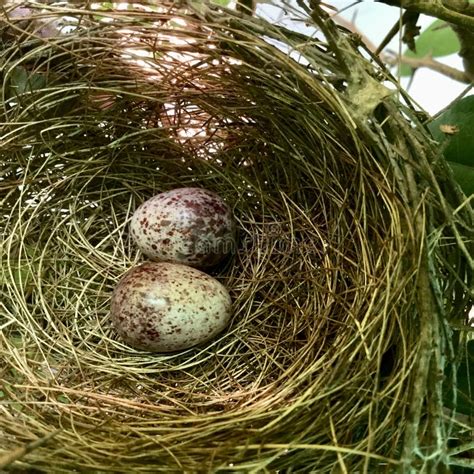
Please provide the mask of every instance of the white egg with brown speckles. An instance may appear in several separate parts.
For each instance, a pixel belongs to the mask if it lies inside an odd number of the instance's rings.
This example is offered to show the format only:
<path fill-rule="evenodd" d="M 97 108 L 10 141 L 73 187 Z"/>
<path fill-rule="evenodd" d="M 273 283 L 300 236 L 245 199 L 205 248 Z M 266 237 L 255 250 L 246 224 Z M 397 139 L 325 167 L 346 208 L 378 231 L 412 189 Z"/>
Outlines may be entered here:
<path fill-rule="evenodd" d="M 162 262 L 146 262 L 129 270 L 121 279 L 113 292 L 111 304 L 111 319 L 118 333 L 125 342 L 134 348 L 154 352 L 172 352 L 189 348 L 210 340 L 219 334 L 229 323 L 232 311 L 231 298 L 225 286 L 215 279 L 199 270 L 185 265 Z"/>
<path fill-rule="evenodd" d="M 146 201 L 137 208 L 132 217 L 130 227 L 132 237 L 141 251 L 152 260 L 180 263 L 200 268 L 209 268 L 221 262 L 235 247 L 235 224 L 232 211 L 225 201 L 216 194 L 205 189 L 188 187 L 176 189 L 159 194 Z"/>

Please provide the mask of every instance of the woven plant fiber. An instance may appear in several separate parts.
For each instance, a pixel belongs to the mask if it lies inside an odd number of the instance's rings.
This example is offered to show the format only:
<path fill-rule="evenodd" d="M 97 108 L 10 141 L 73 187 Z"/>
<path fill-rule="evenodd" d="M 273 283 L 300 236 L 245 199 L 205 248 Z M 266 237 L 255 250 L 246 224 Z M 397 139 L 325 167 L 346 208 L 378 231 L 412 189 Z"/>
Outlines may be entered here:
<path fill-rule="evenodd" d="M 360 473 L 365 472 L 444 472 L 450 463 L 448 440 L 460 427 L 443 407 L 442 396 L 444 364 L 454 358 L 451 327 L 466 324 L 472 273 L 472 208 L 455 184 L 437 145 L 424 129 L 425 114 L 417 111 L 386 69 L 364 49 L 357 37 L 334 25 L 317 2 L 301 2 L 309 36 L 249 15 L 200 2 L 160 2 L 132 5 L 126 10 L 104 6 L 27 5 L 28 15 L 19 15 L 17 7 L 5 10 L 0 32 L 2 80 L 0 170 L 1 227 L 0 348 L 0 459 L 12 472 L 242 472 Z M 109 321 L 110 298 L 115 285 L 127 270 L 144 259 L 129 236 L 129 219 L 138 205 L 157 193 L 186 185 L 216 191 L 232 207 L 238 227 L 238 244 L 231 258 L 209 272 L 229 289 L 235 309 L 230 326 L 213 341 L 178 353 L 155 354 L 133 349 L 120 340 Z"/>

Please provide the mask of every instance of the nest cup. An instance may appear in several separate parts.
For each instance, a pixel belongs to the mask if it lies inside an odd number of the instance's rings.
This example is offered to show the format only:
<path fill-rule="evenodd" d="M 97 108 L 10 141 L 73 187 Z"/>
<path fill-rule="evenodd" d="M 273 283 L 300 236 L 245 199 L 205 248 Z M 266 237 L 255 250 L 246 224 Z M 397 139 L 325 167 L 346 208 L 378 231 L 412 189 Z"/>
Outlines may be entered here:
<path fill-rule="evenodd" d="M 12 470 L 114 472 L 391 472 L 408 468 L 429 469 L 447 463 L 447 439 L 456 427 L 443 413 L 440 397 L 443 363 L 453 357 L 449 323 L 462 324 L 466 317 L 470 277 L 468 230 L 473 212 L 462 196 L 409 101 L 390 90 L 391 76 L 350 34 L 334 26 L 319 7 L 307 8 L 317 34 L 310 37 L 247 15 L 208 6 L 180 8 L 162 1 L 159 7 L 134 5 L 129 11 L 30 7 L 27 19 L 9 9 L 1 29 L 3 90 L 0 188 L 3 228 L 0 319 L 1 399 L 0 454 Z M 130 348 L 115 335 L 109 318 L 110 294 L 124 272 L 143 259 L 130 239 L 128 220 L 141 202 L 160 192 L 183 186 L 199 186 L 216 192 L 234 208 L 239 236 L 234 255 L 211 273 L 229 289 L 235 309 L 230 327 L 213 341 L 177 354 L 152 354 Z M 26 454 L 12 455 L 14 449 L 33 442 Z"/>

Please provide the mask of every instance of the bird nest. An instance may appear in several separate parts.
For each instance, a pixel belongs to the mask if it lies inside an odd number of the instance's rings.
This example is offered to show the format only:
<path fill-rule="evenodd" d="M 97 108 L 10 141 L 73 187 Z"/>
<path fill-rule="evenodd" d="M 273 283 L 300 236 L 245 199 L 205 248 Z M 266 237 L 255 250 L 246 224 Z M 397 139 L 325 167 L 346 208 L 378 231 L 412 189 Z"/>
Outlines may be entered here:
<path fill-rule="evenodd" d="M 1 392 L 0 460 L 14 470 L 113 472 L 383 472 L 431 469 L 450 462 L 446 445 L 459 425 L 442 407 L 442 372 L 446 360 L 452 360 L 451 325 L 465 324 L 469 302 L 471 208 L 456 186 L 436 146 L 423 127 L 422 118 L 377 59 L 365 51 L 358 38 L 335 26 L 316 2 L 303 2 L 309 35 L 255 17 L 198 2 L 185 6 L 163 1 L 157 6 L 132 5 L 126 10 L 37 5 L 6 10 L 1 32 L 3 89 L 0 191 L 2 228 L 0 324 Z M 213 341 L 179 353 L 157 354 L 132 349 L 118 338 L 108 318 L 112 291 L 123 273 L 143 259 L 131 241 L 128 224 L 133 211 L 150 196 L 182 186 L 198 186 L 217 192 L 234 210 L 239 236 L 234 256 L 211 273 L 231 292 L 234 309 L 231 325 Z"/>

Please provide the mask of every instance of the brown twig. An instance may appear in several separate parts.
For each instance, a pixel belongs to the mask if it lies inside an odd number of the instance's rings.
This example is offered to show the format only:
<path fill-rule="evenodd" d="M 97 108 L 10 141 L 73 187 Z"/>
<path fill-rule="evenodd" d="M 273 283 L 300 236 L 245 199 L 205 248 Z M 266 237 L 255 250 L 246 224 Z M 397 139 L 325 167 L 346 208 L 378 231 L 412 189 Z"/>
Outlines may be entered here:
<path fill-rule="evenodd" d="M 426 56 L 422 58 L 413 58 L 406 56 L 400 56 L 392 53 L 389 55 L 384 55 L 383 59 L 387 64 L 391 65 L 404 64 L 416 69 L 424 67 L 442 74 L 457 81 L 470 84 L 471 80 L 465 72 L 452 67 L 435 60 L 430 56 Z"/>

